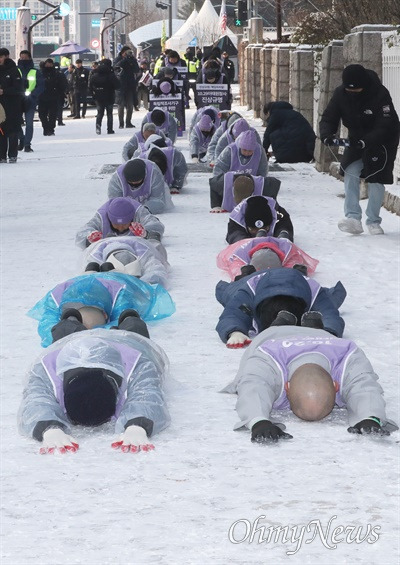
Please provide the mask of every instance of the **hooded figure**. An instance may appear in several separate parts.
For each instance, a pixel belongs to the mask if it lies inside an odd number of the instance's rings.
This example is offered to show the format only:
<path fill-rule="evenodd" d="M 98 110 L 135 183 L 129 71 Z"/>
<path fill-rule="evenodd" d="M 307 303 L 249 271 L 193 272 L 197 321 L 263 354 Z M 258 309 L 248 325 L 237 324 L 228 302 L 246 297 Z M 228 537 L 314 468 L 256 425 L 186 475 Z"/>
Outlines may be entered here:
<path fill-rule="evenodd" d="M 80 445 L 68 435 L 73 425 L 97 426 L 110 420 L 115 421 L 115 432 L 120 435 L 111 446 L 126 451 L 148 450 L 155 448 L 149 442 L 148 438 L 168 426 L 170 420 L 164 397 L 163 383 L 168 371 L 168 360 L 163 350 L 142 333 L 137 333 L 137 320 L 132 312 L 118 323 L 118 330 L 110 331 L 101 328 L 69 335 L 58 341 L 38 357 L 29 373 L 18 415 L 18 425 L 21 433 L 42 442 L 41 453 L 76 451 Z"/>
<path fill-rule="evenodd" d="M 264 112 L 267 117 L 267 127 L 264 134 L 263 143 L 263 147 L 267 153 L 271 144 L 276 162 L 283 163 L 310 162 L 313 158 L 316 136 L 309 122 L 298 112 L 293 109 L 292 105 L 284 101 L 277 101 L 265 105 Z"/>
<path fill-rule="evenodd" d="M 213 172 L 213 176 L 218 176 L 227 172 L 232 171 L 238 173 L 244 173 L 253 175 L 266 177 L 268 172 L 268 161 L 265 152 L 260 144 L 257 140 L 257 136 L 254 130 L 248 129 L 239 135 L 234 142 L 228 145 L 217 158 Z"/>
<path fill-rule="evenodd" d="M 293 240 L 293 226 L 288 212 L 273 199 L 269 197 L 261 196 L 251 196 L 241 202 L 234 208 L 229 217 L 228 230 L 226 239 L 228 243 L 234 243 L 242 239 L 246 239 L 250 237 L 260 237 L 267 236 L 282 237 Z"/>
<path fill-rule="evenodd" d="M 161 131 L 167 137 L 174 143 L 175 143 L 177 135 L 177 121 L 168 111 L 163 109 L 159 107 L 155 107 L 152 111 L 147 113 L 142 122 L 142 128 L 145 123 L 150 122 L 154 123 L 158 127 L 158 131 L 157 133 Z"/>
<path fill-rule="evenodd" d="M 179 193 L 185 181 L 188 169 L 187 164 L 182 152 L 175 147 L 166 145 L 166 139 L 156 135 L 152 135 L 147 140 L 142 149 L 138 149 L 135 153 L 134 157 L 139 157 L 151 160 L 157 164 L 164 176 L 164 179 L 170 188 L 171 194 Z"/>
<path fill-rule="evenodd" d="M 112 198 L 121 196 L 130 197 L 147 206 L 151 213 L 156 214 L 172 209 L 173 207 L 168 187 L 165 182 L 162 174 L 157 166 L 151 161 L 145 159 L 135 158 L 119 166 L 117 170 L 111 177 L 108 188 L 108 197 Z"/>
<path fill-rule="evenodd" d="M 208 146 L 215 131 L 215 127 L 213 121 L 209 115 L 203 114 L 200 119 L 197 123 L 192 130 L 190 134 L 190 151 L 192 159 L 196 160 L 203 159 L 206 154 Z"/>
<path fill-rule="evenodd" d="M 157 217 L 151 214 L 146 206 L 142 206 L 136 201 L 128 197 L 119 197 L 108 201 L 99 208 L 93 218 L 78 231 L 75 241 L 79 247 L 85 248 L 96 240 L 122 235 L 133 236 L 137 235 L 138 225 L 143 229 L 142 238 L 160 240 L 164 232 L 164 226 Z M 94 232 L 97 236 L 93 237 Z"/>
<path fill-rule="evenodd" d="M 221 116 L 221 123 L 213 136 L 208 148 L 207 155 L 207 159 L 210 165 L 210 166 L 214 166 L 217 155 L 216 154 L 216 148 L 218 143 L 221 138 L 225 133 L 233 124 L 237 120 L 241 118 L 241 115 L 235 112 L 223 111 L 220 112 Z M 228 144 L 234 140 L 231 139 Z"/>

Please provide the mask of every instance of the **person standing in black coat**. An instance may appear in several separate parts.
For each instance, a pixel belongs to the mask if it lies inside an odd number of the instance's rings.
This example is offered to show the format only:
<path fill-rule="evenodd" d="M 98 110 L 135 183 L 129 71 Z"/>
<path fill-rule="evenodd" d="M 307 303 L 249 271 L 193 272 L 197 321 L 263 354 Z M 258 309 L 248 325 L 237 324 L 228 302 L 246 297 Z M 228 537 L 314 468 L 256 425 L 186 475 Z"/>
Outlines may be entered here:
<path fill-rule="evenodd" d="M 316 136 L 310 124 L 302 114 L 294 110 L 290 103 L 283 101 L 268 102 L 264 107 L 264 113 L 267 119 L 267 127 L 264 134 L 263 143 L 264 148 L 267 153 L 270 145 L 276 162 L 285 163 L 310 162 L 313 158 Z"/>
<path fill-rule="evenodd" d="M 117 100 L 118 106 L 119 126 L 120 130 L 124 128 L 124 112 L 126 108 L 126 115 L 125 128 L 133 128 L 134 126 L 131 122 L 133 107 L 137 111 L 139 110 L 138 105 L 137 90 L 138 78 L 141 73 L 137 60 L 134 56 L 132 51 L 128 46 L 124 46 L 115 60 L 113 64 L 115 72 L 120 82 L 120 87 Z"/>
<path fill-rule="evenodd" d="M 232 60 L 230 60 L 229 55 L 225 50 L 222 54 L 223 67 L 222 69 L 226 76 L 228 80 L 231 85 L 234 81 L 235 75 L 235 66 Z"/>
<path fill-rule="evenodd" d="M 382 84 L 377 74 L 361 65 L 355 64 L 345 67 L 342 76 L 342 85 L 336 88 L 320 122 L 320 137 L 325 145 L 335 145 L 336 135 L 340 120 L 348 130 L 349 147 L 346 147 L 341 163 L 341 174 L 344 174 L 345 197 L 344 208 L 345 218 L 338 223 L 339 230 L 353 234 L 360 234 L 364 231 L 361 223 L 362 211 L 359 203 L 360 193 L 360 178 L 368 181 L 368 204 L 366 210 L 366 225 L 371 235 L 379 235 L 384 233 L 381 225 L 380 209 L 382 205 L 385 191 L 384 185 L 393 183 L 393 167 L 399 141 L 399 120 L 389 92 Z"/>
<path fill-rule="evenodd" d="M 5 121 L 0 124 L 0 163 L 7 163 L 7 150 L 8 152 L 9 163 L 16 163 L 18 154 L 18 138 L 22 120 L 22 105 L 24 86 L 21 76 L 14 61 L 9 58 L 9 52 L 5 47 L 0 50 L 0 102 L 4 109 L 6 117 Z"/>
<path fill-rule="evenodd" d="M 73 119 L 80 119 L 81 115 L 81 103 L 82 105 L 82 118 L 85 118 L 87 107 L 87 95 L 89 75 L 89 70 L 84 67 L 81 59 L 77 59 L 75 65 L 76 67 L 73 73 L 72 78 L 72 84 L 74 93 L 75 105 L 75 114 Z"/>
<path fill-rule="evenodd" d="M 44 91 L 39 95 L 38 113 L 43 129 L 43 135 L 48 136 L 55 135 L 55 129 L 57 116 L 58 104 L 61 97 L 64 97 L 66 86 L 66 77 L 61 75 L 61 73 L 55 68 L 53 60 L 49 58 L 44 63 L 43 67 L 41 68 L 44 79 Z"/>
<path fill-rule="evenodd" d="M 113 125 L 113 107 L 115 99 L 115 91 L 120 87 L 120 82 L 113 72 L 110 59 L 104 59 L 99 63 L 98 67 L 92 70 L 89 76 L 89 89 L 93 96 L 96 103 L 97 110 L 96 123 L 96 133 L 100 136 L 103 116 L 105 111 L 107 112 L 107 134 L 114 134 Z"/>

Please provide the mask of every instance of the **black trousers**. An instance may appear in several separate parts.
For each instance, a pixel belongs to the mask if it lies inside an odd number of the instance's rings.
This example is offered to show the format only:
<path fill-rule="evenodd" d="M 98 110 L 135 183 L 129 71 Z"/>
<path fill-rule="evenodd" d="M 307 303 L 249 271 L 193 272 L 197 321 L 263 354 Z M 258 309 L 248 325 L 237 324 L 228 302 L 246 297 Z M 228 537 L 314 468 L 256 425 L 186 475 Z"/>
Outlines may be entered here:
<path fill-rule="evenodd" d="M 59 321 L 51 330 L 53 339 L 53 343 L 68 335 L 87 330 L 87 329 L 82 323 L 77 320 L 71 320 L 68 319 Z M 129 331 L 136 333 L 145 337 L 149 337 L 149 335 L 146 323 L 140 318 L 129 316 L 122 321 L 120 325 L 110 328 L 112 329 Z"/>
<path fill-rule="evenodd" d="M 13 158 L 18 156 L 18 142 L 19 132 L 14 132 L 10 133 L 4 132 L 4 134 L 0 133 L 0 159 L 7 159 L 7 150 L 8 152 L 8 157 Z"/>
<path fill-rule="evenodd" d="M 82 116 L 85 116 L 87 109 L 87 91 L 74 91 L 75 105 L 75 116 L 80 117 L 80 114 L 82 110 Z"/>
<path fill-rule="evenodd" d="M 54 133 L 56 122 L 58 107 L 58 99 L 51 100 L 39 101 L 38 110 L 39 118 L 42 124 L 43 129 L 44 133 Z"/>
<path fill-rule="evenodd" d="M 124 125 L 124 112 L 126 108 L 126 112 L 125 123 L 127 124 L 131 123 L 132 115 L 133 111 L 133 107 L 138 105 L 136 87 L 134 91 L 130 90 L 125 92 L 120 92 L 118 102 L 118 109 L 119 125 L 122 126 Z"/>
<path fill-rule="evenodd" d="M 109 132 L 113 130 L 113 103 L 107 104 L 102 102 L 96 101 L 97 112 L 96 121 L 96 126 L 101 126 L 103 117 L 106 110 L 107 116 L 107 131 Z"/>

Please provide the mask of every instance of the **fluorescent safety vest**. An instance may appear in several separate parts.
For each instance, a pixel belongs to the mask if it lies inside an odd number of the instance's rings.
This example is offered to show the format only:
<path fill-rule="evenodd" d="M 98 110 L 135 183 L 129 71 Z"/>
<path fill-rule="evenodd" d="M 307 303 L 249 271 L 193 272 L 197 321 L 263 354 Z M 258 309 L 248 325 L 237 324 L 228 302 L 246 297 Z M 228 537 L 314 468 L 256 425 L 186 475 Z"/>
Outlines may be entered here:
<path fill-rule="evenodd" d="M 34 90 L 36 86 L 36 82 L 37 70 L 35 69 L 30 69 L 27 75 L 28 86 L 27 87 L 24 94 L 28 95 Z M 22 73 L 21 69 L 18 68 L 19 71 L 22 78 Z"/>

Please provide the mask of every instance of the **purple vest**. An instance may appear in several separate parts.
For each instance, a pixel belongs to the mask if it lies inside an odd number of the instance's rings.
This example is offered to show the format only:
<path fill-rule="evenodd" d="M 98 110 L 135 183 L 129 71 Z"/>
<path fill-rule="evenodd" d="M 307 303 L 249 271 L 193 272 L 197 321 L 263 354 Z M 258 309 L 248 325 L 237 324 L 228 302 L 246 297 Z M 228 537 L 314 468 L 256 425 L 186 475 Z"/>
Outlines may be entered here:
<path fill-rule="evenodd" d="M 236 204 L 234 200 L 233 191 L 233 183 L 237 174 L 237 173 L 230 171 L 224 174 L 224 189 L 223 195 L 222 208 L 230 212 L 235 208 Z M 252 196 L 263 196 L 264 177 L 260 176 L 252 176 L 254 183 L 254 191 Z"/>
<path fill-rule="evenodd" d="M 334 382 L 338 384 L 339 391 L 336 395 L 336 404 L 340 407 L 345 406 L 340 394 L 340 390 L 349 357 L 357 348 L 356 344 L 352 341 L 332 336 L 327 337 L 323 336 L 307 337 L 294 336 L 276 340 L 274 339 L 268 340 L 258 347 L 260 351 L 272 359 L 279 368 L 282 379 L 282 388 L 280 396 L 273 404 L 273 409 L 289 409 L 290 407 L 286 394 L 285 385 L 288 381 L 288 365 L 294 360 L 308 353 L 318 353 L 324 356 L 328 360 L 330 367 L 330 373 Z"/>
<path fill-rule="evenodd" d="M 261 150 L 264 150 L 258 142 L 252 155 L 249 159 L 239 155 L 239 149 L 236 143 L 232 143 L 227 146 L 231 148 L 231 160 L 230 171 L 238 173 L 240 172 L 255 175 L 257 175 L 260 163 L 261 155 Z M 246 159 L 247 163 L 243 165 L 241 160 Z"/>
<path fill-rule="evenodd" d="M 141 355 L 139 351 L 125 345 L 113 343 L 112 347 L 118 350 L 123 361 L 124 367 L 124 375 L 122 384 L 119 388 L 116 408 L 113 419 L 117 419 L 121 411 L 127 396 L 127 386 L 136 365 Z M 55 397 L 65 413 L 66 413 L 64 401 L 63 379 L 62 375 L 57 374 L 56 364 L 61 348 L 44 356 L 41 361 L 48 377 L 52 383 Z"/>
<path fill-rule="evenodd" d="M 245 218 L 245 213 L 247 206 L 247 199 L 245 199 L 236 206 L 232 211 L 229 217 L 231 219 L 244 228 L 247 229 Z M 274 231 L 277 220 L 277 216 L 275 207 L 276 201 L 270 197 L 262 196 L 267 200 L 271 210 L 272 216 L 272 221 L 267 235 L 272 236 Z M 263 177 L 254 177 L 259 178 L 263 179 Z"/>
<path fill-rule="evenodd" d="M 198 126 L 198 124 L 196 124 L 194 128 L 194 129 L 197 134 L 199 141 L 199 154 L 206 153 L 207 151 L 208 146 L 212 138 L 212 134 L 205 136 Z"/>
<path fill-rule="evenodd" d="M 112 306 L 113 308 L 120 292 L 125 289 L 125 285 L 113 280 L 102 279 L 101 276 L 96 276 L 96 274 L 91 275 L 96 278 L 108 291 L 112 299 Z M 51 291 L 51 295 L 58 308 L 62 302 L 62 298 L 64 293 L 70 286 L 76 282 L 76 279 L 71 279 L 59 284 Z M 81 277 L 81 279 L 85 278 L 89 275 L 85 275 Z"/>
<path fill-rule="evenodd" d="M 97 211 L 100 216 L 102 224 L 102 229 L 103 237 L 106 237 L 108 233 L 113 232 L 113 229 L 107 213 L 111 202 L 111 200 L 100 207 Z M 135 215 L 140 205 L 139 201 L 134 201 L 133 204 L 135 208 Z M 123 235 L 132 235 L 130 231 Z"/>
<path fill-rule="evenodd" d="M 169 112 L 165 112 L 162 108 L 158 108 L 156 109 L 160 109 L 164 112 L 165 118 L 165 120 L 162 126 L 157 126 L 156 125 L 157 129 L 156 133 L 159 134 L 161 130 L 167 138 L 169 134 L 170 116 Z M 152 123 L 151 114 L 153 112 L 148 112 L 146 116 L 146 121 Z M 153 108 L 153 110 L 155 109 L 157 108 Z"/>
<path fill-rule="evenodd" d="M 135 189 L 128 184 L 123 174 L 123 170 L 125 166 L 125 163 L 119 166 L 116 171 L 121 183 L 124 197 L 130 197 L 136 200 L 140 203 L 144 202 L 150 198 L 151 194 L 151 183 L 152 171 L 154 164 L 148 160 L 144 160 L 146 168 L 145 178 L 142 184 L 136 189 Z"/>
<path fill-rule="evenodd" d="M 135 135 L 136 139 L 137 137 L 138 145 L 145 142 L 145 139 L 144 139 L 142 131 L 140 131 L 136 133 Z"/>
<path fill-rule="evenodd" d="M 118 244 L 118 238 L 108 238 L 110 239 L 103 240 L 99 242 L 90 254 L 90 258 L 97 262 L 102 263 L 106 260 L 108 254 L 119 249 Z M 132 252 L 137 256 L 139 260 L 150 250 L 146 245 L 141 242 L 141 238 L 135 236 L 128 240 L 124 241 L 121 245 L 120 249 L 126 249 L 128 246 Z M 104 284 L 102 280 L 101 282 Z"/>
<path fill-rule="evenodd" d="M 321 287 L 321 285 L 314 280 L 307 277 L 304 277 L 309 285 L 311 292 L 311 298 L 310 309 L 316 298 Z M 255 294 L 258 284 L 261 279 L 268 271 L 264 271 L 250 278 L 247 282 L 247 284 L 253 293 Z"/>

